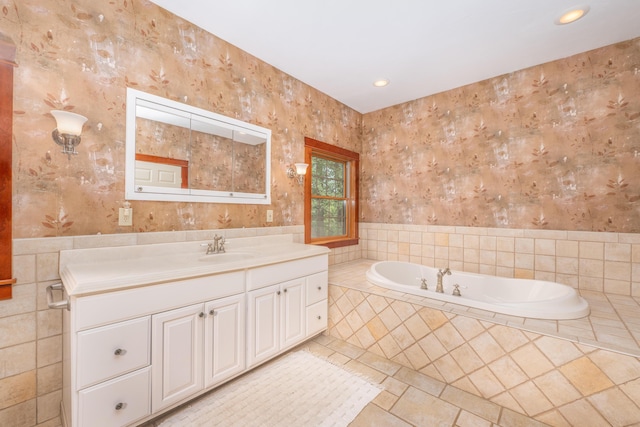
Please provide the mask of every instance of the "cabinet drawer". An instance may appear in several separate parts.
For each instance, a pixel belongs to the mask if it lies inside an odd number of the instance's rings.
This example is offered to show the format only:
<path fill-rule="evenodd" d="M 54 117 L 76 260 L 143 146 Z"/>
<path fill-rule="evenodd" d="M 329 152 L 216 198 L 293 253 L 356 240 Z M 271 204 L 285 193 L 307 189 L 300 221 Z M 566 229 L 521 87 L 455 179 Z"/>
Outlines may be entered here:
<path fill-rule="evenodd" d="M 82 426 L 100 427 L 104 426 L 113 427 L 127 425 L 150 414 L 150 366 L 115 379 L 84 390 L 79 393 L 79 419 L 77 425 Z"/>
<path fill-rule="evenodd" d="M 328 273 L 329 272 L 325 271 L 320 273 L 312 275 L 307 277 L 306 290 L 306 305 L 308 306 L 328 298 Z"/>
<path fill-rule="evenodd" d="M 145 317 L 89 330 L 78 333 L 77 364 L 77 389 L 81 389 L 95 383 L 150 365 L 150 317 Z"/>
<path fill-rule="evenodd" d="M 328 309 L 327 300 L 325 299 L 310 306 L 306 308 L 306 336 L 308 337 L 321 331 L 327 328 L 328 322 Z"/>

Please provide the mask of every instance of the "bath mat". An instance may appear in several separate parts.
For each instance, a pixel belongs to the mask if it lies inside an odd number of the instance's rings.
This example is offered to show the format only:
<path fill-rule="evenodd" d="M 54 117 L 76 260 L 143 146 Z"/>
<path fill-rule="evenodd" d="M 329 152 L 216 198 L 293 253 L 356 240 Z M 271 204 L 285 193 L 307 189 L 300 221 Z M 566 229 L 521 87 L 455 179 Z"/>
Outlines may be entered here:
<path fill-rule="evenodd" d="M 361 377 L 318 357 L 306 351 L 296 351 L 258 368 L 206 395 L 162 420 L 158 425 L 162 427 L 209 426 L 239 427 L 322 426 L 347 426 L 360 412 L 364 407 L 380 393 L 381 389 Z"/>

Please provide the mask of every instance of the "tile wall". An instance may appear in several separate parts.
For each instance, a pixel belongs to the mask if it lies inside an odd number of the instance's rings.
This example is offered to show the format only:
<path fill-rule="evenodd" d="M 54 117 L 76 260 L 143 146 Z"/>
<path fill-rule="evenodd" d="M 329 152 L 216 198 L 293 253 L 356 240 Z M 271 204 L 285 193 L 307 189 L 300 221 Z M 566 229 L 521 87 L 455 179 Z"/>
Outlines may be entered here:
<path fill-rule="evenodd" d="M 229 238 L 281 234 L 292 234 L 296 243 L 304 240 L 304 226 L 280 227 L 122 234 L 48 238 L 14 239 L 14 274 L 17 279 L 12 300 L 0 301 L 0 426 L 23 427 L 31 426 L 50 427 L 60 426 L 59 411 L 62 395 L 62 310 L 48 308 L 46 298 L 46 287 L 59 281 L 58 263 L 60 250 L 100 247 L 205 240 L 210 239 L 217 233 Z"/>
<path fill-rule="evenodd" d="M 505 277 L 530 278 L 553 281 L 566 284 L 578 289 L 624 295 L 640 296 L 640 233 L 587 232 L 551 230 L 506 229 L 475 227 L 433 226 L 369 223 L 360 223 L 360 236 L 361 258 L 376 260 L 398 260 L 419 263 L 430 266 L 441 267 Z M 350 257 L 349 253 L 334 256 L 336 260 L 347 261 Z"/>

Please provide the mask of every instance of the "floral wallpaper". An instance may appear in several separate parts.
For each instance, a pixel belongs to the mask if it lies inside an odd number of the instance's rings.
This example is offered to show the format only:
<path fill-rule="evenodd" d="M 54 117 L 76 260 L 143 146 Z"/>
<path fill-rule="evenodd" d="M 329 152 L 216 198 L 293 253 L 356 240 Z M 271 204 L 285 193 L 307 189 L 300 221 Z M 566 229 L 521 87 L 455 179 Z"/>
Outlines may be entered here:
<path fill-rule="evenodd" d="M 640 232 L 640 39 L 635 39 L 477 83 L 364 115 L 361 185 L 361 219 L 367 222 L 624 232 Z"/>
<path fill-rule="evenodd" d="M 14 89 L 13 200 L 13 238 L 19 238 L 219 228 L 298 225 L 303 222 L 303 191 L 296 181 L 286 177 L 286 165 L 303 160 L 305 135 L 355 151 L 360 151 L 361 114 L 216 37 L 145 0 L 0 0 L 0 31 L 13 40 L 17 47 Z M 119 227 L 117 213 L 124 201 L 126 87 L 131 87 L 271 129 L 272 133 L 272 205 L 250 205 L 132 201 L 133 227 Z M 54 108 L 78 113 L 87 117 L 77 155 L 68 160 L 50 138 L 56 123 L 49 112 Z M 274 210 L 274 222 L 265 223 L 267 209 Z M 244 164 L 252 154 L 246 153 L 242 155 Z"/>
<path fill-rule="evenodd" d="M 0 30 L 18 45 L 14 89 L 13 202 L 14 238 L 303 224 L 303 191 L 296 181 L 286 177 L 286 166 L 303 159 L 305 136 L 361 153 L 361 220 L 369 222 L 632 232 L 640 232 L 640 38 L 363 115 L 146 0 L 0 0 Z M 125 88 L 135 88 L 272 129 L 272 206 L 132 201 L 134 227 L 118 227 L 117 211 L 124 204 Z M 68 160 L 50 138 L 55 124 L 50 109 L 68 110 L 87 116 L 78 155 Z M 265 223 L 267 208 L 274 211 L 274 223 Z"/>

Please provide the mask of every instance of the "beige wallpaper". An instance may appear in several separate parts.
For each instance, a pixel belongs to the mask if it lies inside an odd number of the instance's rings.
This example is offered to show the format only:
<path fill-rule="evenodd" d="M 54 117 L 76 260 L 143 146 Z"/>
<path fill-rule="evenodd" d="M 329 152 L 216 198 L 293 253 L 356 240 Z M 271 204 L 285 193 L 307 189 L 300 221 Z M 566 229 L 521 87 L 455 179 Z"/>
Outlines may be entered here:
<path fill-rule="evenodd" d="M 360 152 L 361 115 L 340 103 L 193 25 L 186 22 L 145 0 L 0 0 L 0 30 L 17 44 L 17 64 L 14 93 L 14 238 L 216 228 L 297 225 L 303 222 L 303 190 L 295 181 L 286 177 L 286 165 L 303 160 L 305 135 Z M 117 226 L 117 212 L 124 201 L 125 87 L 132 87 L 272 129 L 272 206 L 192 203 L 133 202 L 134 228 Z M 64 109 L 88 116 L 77 155 L 68 161 L 49 136 L 55 125 L 50 109 Z M 274 209 L 274 223 L 266 224 L 266 209 Z"/>
<path fill-rule="evenodd" d="M 11 37 L 18 47 L 14 102 L 14 234 L 15 238 L 239 227 L 298 225 L 303 223 L 303 189 L 286 176 L 286 165 L 302 160 L 305 135 L 361 153 L 361 220 L 365 222 L 632 232 L 640 232 L 640 39 L 630 41 L 514 73 L 362 116 L 336 101 L 145 0 L 1 0 L 0 31 Z M 187 203 L 134 202 L 134 227 L 118 227 L 117 211 L 124 201 L 125 89 L 129 86 L 272 129 L 272 206 Z M 49 112 L 52 108 L 74 111 L 88 117 L 78 155 L 69 162 L 49 136 L 56 124 Z M 265 223 L 266 209 L 274 209 L 274 223 Z"/>
<path fill-rule="evenodd" d="M 640 232 L 640 38 L 481 82 L 365 115 L 363 121 L 363 154 L 361 182 L 362 219 L 367 222 L 600 231 Z"/>

